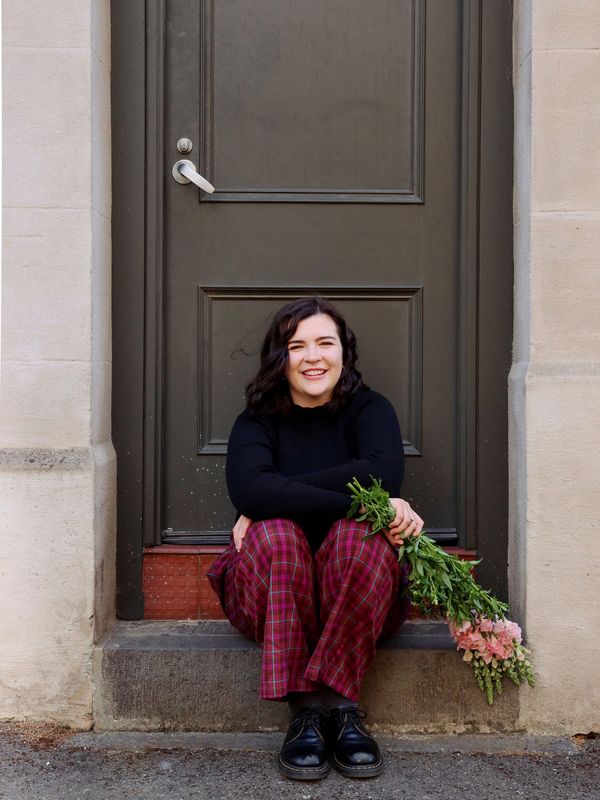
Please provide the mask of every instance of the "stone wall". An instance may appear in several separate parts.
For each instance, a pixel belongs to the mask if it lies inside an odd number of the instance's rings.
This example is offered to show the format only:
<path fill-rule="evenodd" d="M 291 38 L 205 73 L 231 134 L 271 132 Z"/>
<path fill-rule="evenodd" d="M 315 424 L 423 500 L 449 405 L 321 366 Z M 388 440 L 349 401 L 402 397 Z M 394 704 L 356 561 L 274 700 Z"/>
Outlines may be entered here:
<path fill-rule="evenodd" d="M 2 550 L 0 569 L 0 718 L 55 720 L 84 728 L 91 724 L 93 686 L 91 664 L 93 642 L 114 618 L 115 580 L 115 455 L 110 439 L 111 346 L 110 339 L 110 33 L 108 0 L 3 1 L 3 246 L 0 426 L 0 479 Z"/>
<path fill-rule="evenodd" d="M 600 151 L 597 144 L 600 119 L 600 5 L 594 0 L 519 0 L 515 3 L 514 38 L 515 136 L 514 222 L 515 226 L 515 316 L 514 361 L 509 382 L 510 408 L 511 531 L 509 560 L 511 603 L 525 627 L 539 679 L 535 691 L 522 690 L 522 724 L 531 731 L 572 733 L 600 730 L 600 545 Z"/>

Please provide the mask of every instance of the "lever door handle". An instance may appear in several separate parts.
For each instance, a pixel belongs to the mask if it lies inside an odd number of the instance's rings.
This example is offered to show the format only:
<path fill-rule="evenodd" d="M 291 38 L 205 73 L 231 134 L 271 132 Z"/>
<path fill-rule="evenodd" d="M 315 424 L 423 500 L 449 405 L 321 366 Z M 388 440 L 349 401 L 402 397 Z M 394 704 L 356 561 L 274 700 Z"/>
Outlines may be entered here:
<path fill-rule="evenodd" d="M 179 183 L 187 183 L 192 182 L 207 193 L 214 193 L 215 189 L 213 185 L 197 172 L 194 163 L 187 159 L 177 160 L 173 166 L 172 173 L 175 180 Z"/>

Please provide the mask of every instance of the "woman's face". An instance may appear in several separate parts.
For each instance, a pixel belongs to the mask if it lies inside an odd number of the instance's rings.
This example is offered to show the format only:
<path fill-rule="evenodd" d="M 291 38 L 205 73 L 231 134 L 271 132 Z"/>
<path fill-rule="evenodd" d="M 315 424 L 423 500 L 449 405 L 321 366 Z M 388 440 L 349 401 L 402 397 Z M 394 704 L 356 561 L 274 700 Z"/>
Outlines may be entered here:
<path fill-rule="evenodd" d="M 325 404 L 331 399 L 333 391 L 341 375 L 343 363 L 343 351 L 336 324 L 332 318 L 325 314 L 317 314 L 302 320 L 288 343 L 288 362 L 285 374 L 288 382 L 291 396 L 294 404 L 306 407 L 314 407 Z"/>

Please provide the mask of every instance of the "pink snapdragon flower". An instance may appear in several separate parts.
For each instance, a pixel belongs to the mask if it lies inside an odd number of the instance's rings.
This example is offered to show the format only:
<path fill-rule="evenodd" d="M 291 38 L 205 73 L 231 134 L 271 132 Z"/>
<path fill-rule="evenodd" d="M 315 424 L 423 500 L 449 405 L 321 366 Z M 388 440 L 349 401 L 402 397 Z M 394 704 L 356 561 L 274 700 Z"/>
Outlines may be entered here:
<path fill-rule="evenodd" d="M 486 664 L 490 664 L 494 658 L 501 661 L 509 659 L 514 655 L 515 645 L 522 641 L 521 630 L 517 623 L 507 620 L 493 621 L 485 617 L 479 617 L 471 621 L 466 621 L 457 626 L 453 621 L 448 622 L 451 634 L 457 643 L 457 649 L 462 649 L 466 651 L 463 660 L 471 661 L 474 655 L 478 655 Z"/>

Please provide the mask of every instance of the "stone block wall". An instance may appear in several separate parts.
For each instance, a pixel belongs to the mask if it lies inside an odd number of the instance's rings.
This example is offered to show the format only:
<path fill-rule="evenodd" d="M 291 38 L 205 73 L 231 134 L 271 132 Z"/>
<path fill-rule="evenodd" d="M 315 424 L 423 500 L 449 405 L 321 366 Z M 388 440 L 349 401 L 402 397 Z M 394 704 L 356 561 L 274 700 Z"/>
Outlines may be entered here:
<path fill-rule="evenodd" d="M 600 6 L 593 0 L 520 0 L 515 3 L 514 33 L 515 141 L 514 216 L 515 234 L 515 317 L 514 360 L 509 383 L 510 405 L 511 519 L 509 564 L 512 607 L 524 623 L 539 679 L 535 690 L 522 693 L 522 724 L 531 731 L 573 733 L 600 730 L 600 643 L 595 633 L 600 623 L 600 284 L 600 151 L 597 145 L 600 116 Z"/>
<path fill-rule="evenodd" d="M 108 0 L 61 0 L 57 2 L 6 0 L 3 4 L 3 248 L 0 419 L 0 477 L 2 557 L 0 561 L 0 718 L 53 720 L 84 728 L 91 724 L 93 687 L 91 663 L 93 642 L 115 617 L 115 455 L 110 439 L 111 354 L 110 327 L 110 33 Z"/>

